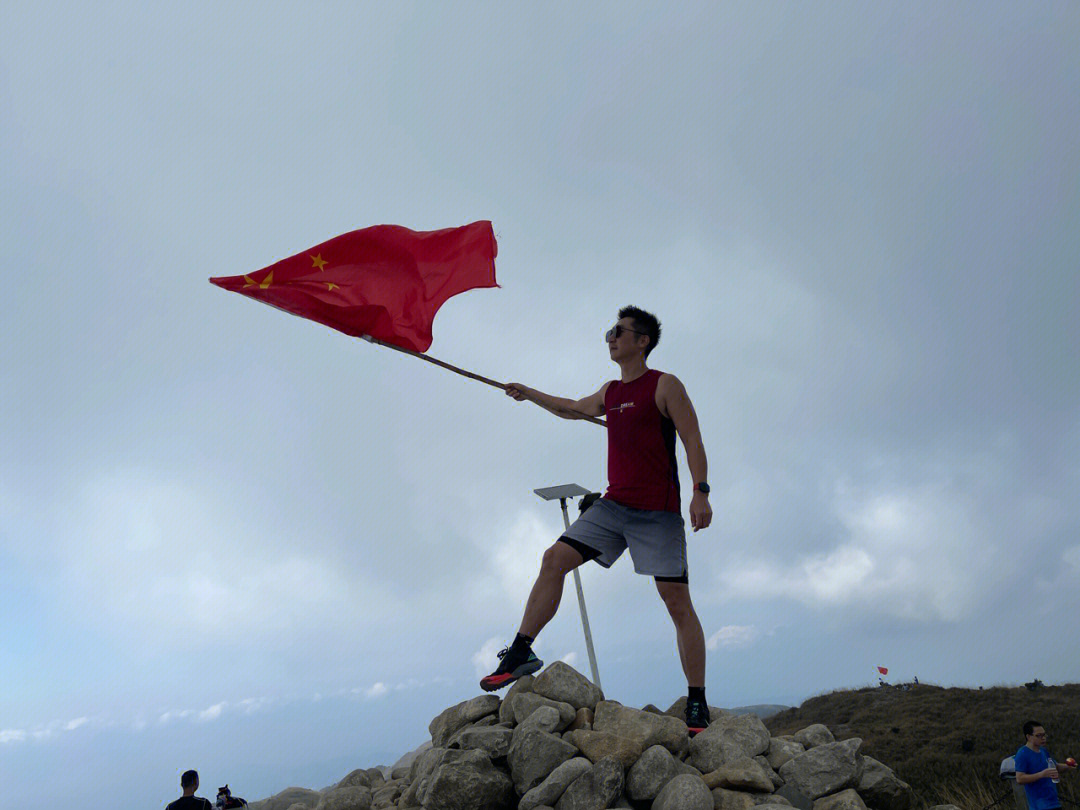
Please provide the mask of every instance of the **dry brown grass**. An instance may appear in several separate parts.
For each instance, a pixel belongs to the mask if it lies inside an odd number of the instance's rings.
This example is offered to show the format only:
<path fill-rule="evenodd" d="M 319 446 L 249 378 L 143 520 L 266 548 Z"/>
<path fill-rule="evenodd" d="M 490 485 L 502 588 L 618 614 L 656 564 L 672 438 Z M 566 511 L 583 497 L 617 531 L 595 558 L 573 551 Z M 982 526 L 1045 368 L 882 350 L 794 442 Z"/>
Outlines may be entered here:
<path fill-rule="evenodd" d="M 1049 748 L 1057 758 L 1080 755 L 1080 683 L 1029 690 L 1024 688 L 996 687 L 981 689 L 948 688 L 923 684 L 906 689 L 870 687 L 857 690 L 843 690 L 811 698 L 798 707 L 775 715 L 765 722 L 773 734 L 792 733 L 812 723 L 824 723 L 840 739 L 862 737 L 862 752 L 890 766 L 913 787 L 920 807 L 949 802 L 968 810 L 980 810 L 1003 793 L 1007 786 L 997 777 L 1001 760 L 1015 753 L 1024 740 L 1021 729 L 1024 720 L 1037 719 L 1046 725 L 1050 737 Z M 1080 802 L 1080 770 L 1063 777 L 1058 794 L 1068 801 Z M 998 806 L 1013 810 L 1011 799 Z M 970 750 L 965 751 L 965 740 L 970 742 Z M 948 795 L 958 800 L 944 801 Z"/>

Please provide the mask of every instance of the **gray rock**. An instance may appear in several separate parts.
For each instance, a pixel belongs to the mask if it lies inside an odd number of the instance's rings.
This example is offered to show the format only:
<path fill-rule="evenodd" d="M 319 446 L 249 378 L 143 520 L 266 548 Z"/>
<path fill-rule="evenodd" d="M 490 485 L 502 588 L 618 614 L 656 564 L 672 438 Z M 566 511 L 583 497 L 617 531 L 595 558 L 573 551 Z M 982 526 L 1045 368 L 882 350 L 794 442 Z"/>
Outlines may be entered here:
<path fill-rule="evenodd" d="M 789 784 L 785 784 L 776 790 L 775 795 L 786 799 L 791 805 L 799 810 L 813 810 L 813 800 L 808 797 L 796 788 Z"/>
<path fill-rule="evenodd" d="M 631 799 L 638 801 L 651 801 L 656 798 L 662 788 L 678 774 L 677 761 L 664 746 L 657 744 L 648 748 L 630 768 L 626 776 L 625 785 L 626 795 Z"/>
<path fill-rule="evenodd" d="M 774 790 L 783 785 L 783 781 L 768 762 L 767 758 L 763 755 L 758 755 L 752 759 L 758 763 L 771 781 Z"/>
<path fill-rule="evenodd" d="M 760 719 L 754 715 L 725 715 L 713 721 L 708 728 L 696 735 L 689 743 L 691 764 L 704 774 L 716 770 L 726 762 L 743 757 L 754 757 L 767 751 L 769 746 L 769 732 Z"/>
<path fill-rule="evenodd" d="M 524 722 L 514 728 L 512 732 L 514 738 L 531 729 L 536 729 L 548 733 L 554 733 L 559 725 L 560 717 L 557 709 L 550 706 L 542 706 L 527 717 Z"/>
<path fill-rule="evenodd" d="M 835 738 L 828 728 L 822 724 L 813 724 L 797 732 L 793 737 L 794 741 L 803 745 L 806 750 L 817 746 L 835 742 Z"/>
<path fill-rule="evenodd" d="M 865 803 L 854 789 L 849 788 L 831 795 L 828 795 L 818 799 L 814 802 L 814 810 L 867 810 Z"/>
<path fill-rule="evenodd" d="M 765 793 L 773 793 L 774 787 L 765 770 L 753 759 L 744 756 L 727 761 L 716 770 L 705 775 L 704 781 L 707 787 L 711 788 L 718 787 Z"/>
<path fill-rule="evenodd" d="M 524 794 L 539 784 L 562 763 L 578 755 L 578 748 L 540 727 L 538 715 L 548 712 L 549 723 L 558 713 L 550 707 L 541 707 L 523 724 L 515 729 L 507 758 L 514 786 L 518 794 Z"/>
<path fill-rule="evenodd" d="M 935 805 L 930 807 L 929 810 L 960 810 L 962 809 L 953 804 L 942 804 L 940 805 Z"/>
<path fill-rule="evenodd" d="M 449 749 L 442 747 L 432 747 L 421 753 L 414 759 L 410 767 L 410 771 L 406 781 L 414 783 L 429 776 L 441 759 L 442 755 Z"/>
<path fill-rule="evenodd" d="M 574 757 L 558 766 L 538 785 L 523 795 L 518 805 L 518 810 L 534 810 L 542 806 L 553 806 L 567 789 L 569 785 L 592 769 L 592 764 L 588 759 L 581 757 Z"/>
<path fill-rule="evenodd" d="M 423 807 L 427 810 L 504 810 L 516 799 L 511 779 L 502 771 L 494 767 L 488 758 L 480 751 L 472 750 L 459 752 L 447 752 L 461 754 L 455 761 L 444 761 L 431 776 L 428 788 L 425 792 Z"/>
<path fill-rule="evenodd" d="M 612 757 L 618 760 L 624 769 L 628 768 L 638 760 L 643 752 L 642 747 L 637 741 L 605 732 L 580 729 L 567 733 L 563 738 L 572 744 L 587 758 L 594 763 L 606 757 Z"/>
<path fill-rule="evenodd" d="M 499 722 L 504 723 L 514 724 L 513 705 L 514 699 L 518 694 L 531 692 L 534 679 L 534 675 L 526 675 L 514 682 L 504 696 L 500 705 L 498 714 Z"/>
<path fill-rule="evenodd" d="M 753 810 L 756 806 L 753 794 L 740 791 L 735 791 L 723 788 L 715 788 L 710 791 L 714 810 Z"/>
<path fill-rule="evenodd" d="M 862 768 L 862 757 L 857 753 L 862 741 L 858 737 L 842 742 L 818 745 L 793 758 L 783 765 L 780 770 L 781 778 L 811 799 L 815 800 L 823 796 L 840 791 L 857 784 Z"/>
<path fill-rule="evenodd" d="M 544 669 L 539 675 L 535 676 L 532 686 L 532 691 L 557 702 L 569 703 L 575 710 L 583 708 L 594 710 L 598 702 L 604 700 L 602 691 L 583 675 L 562 661 L 557 661 Z"/>
<path fill-rule="evenodd" d="M 549 706 L 554 708 L 558 711 L 560 719 L 556 730 L 561 731 L 569 726 L 576 718 L 576 709 L 569 703 L 556 701 L 536 693 L 522 693 L 515 698 L 513 705 L 514 723 L 519 724 L 523 722 L 537 709 L 542 706 Z"/>
<path fill-rule="evenodd" d="M 431 721 L 429 728 L 431 736 L 432 745 L 436 747 L 444 747 L 454 733 L 465 726 L 475 722 L 488 715 L 498 711 L 500 699 L 497 695 L 481 695 L 448 708 Z"/>
<path fill-rule="evenodd" d="M 792 806 L 788 800 L 774 793 L 770 794 L 753 794 L 753 799 L 756 806 L 767 805 L 776 805 L 784 807 L 790 807 Z"/>
<path fill-rule="evenodd" d="M 862 757 L 863 766 L 862 773 L 856 785 L 856 790 L 867 806 L 876 810 L 909 810 L 913 802 L 913 791 L 907 783 L 899 779 L 891 769 L 875 759 L 867 756 Z"/>
<path fill-rule="evenodd" d="M 588 708 L 582 708 L 577 710 L 574 721 L 567 727 L 567 730 L 574 730 L 581 729 L 592 730 L 592 726 L 594 715 L 593 711 Z"/>
<path fill-rule="evenodd" d="M 789 760 L 802 753 L 806 750 L 803 744 L 774 737 L 770 739 L 766 757 L 769 764 L 774 770 L 778 770 Z"/>
<path fill-rule="evenodd" d="M 676 757 L 683 757 L 688 749 L 689 741 L 685 723 L 669 716 L 654 714 L 623 706 L 612 701 L 602 701 L 596 705 L 593 722 L 593 730 L 612 734 L 632 740 L 644 750 L 656 744 L 662 745 Z"/>
<path fill-rule="evenodd" d="M 714 803 L 714 799 L 709 790 L 701 779 L 686 775 L 678 775 L 668 782 L 656 797 L 652 804 L 652 810 L 712 810 Z"/>
<path fill-rule="evenodd" d="M 345 777 L 335 785 L 335 788 L 358 786 L 371 788 L 372 784 L 372 778 L 369 772 L 364 769 L 357 769 L 352 771 Z M 379 779 L 381 783 L 382 778 L 380 773 Z"/>
<path fill-rule="evenodd" d="M 250 804 L 254 810 L 286 810 L 295 804 L 300 804 L 309 809 L 315 807 L 323 796 L 318 791 L 297 787 L 290 787 L 266 799 Z"/>
<path fill-rule="evenodd" d="M 490 759 L 495 760 L 506 757 L 509 749 L 513 734 L 512 730 L 496 726 L 490 727 L 480 727 L 472 726 L 457 733 L 450 744 L 464 750 L 482 750 Z"/>
<path fill-rule="evenodd" d="M 370 810 L 372 803 L 372 793 L 370 788 L 361 786 L 348 786 L 335 788 L 323 795 L 315 810 Z"/>
<path fill-rule="evenodd" d="M 555 810 L 599 810 L 610 807 L 622 792 L 624 781 L 624 771 L 622 765 L 612 758 L 605 758 L 594 764 L 587 772 L 571 783 L 555 805 Z"/>

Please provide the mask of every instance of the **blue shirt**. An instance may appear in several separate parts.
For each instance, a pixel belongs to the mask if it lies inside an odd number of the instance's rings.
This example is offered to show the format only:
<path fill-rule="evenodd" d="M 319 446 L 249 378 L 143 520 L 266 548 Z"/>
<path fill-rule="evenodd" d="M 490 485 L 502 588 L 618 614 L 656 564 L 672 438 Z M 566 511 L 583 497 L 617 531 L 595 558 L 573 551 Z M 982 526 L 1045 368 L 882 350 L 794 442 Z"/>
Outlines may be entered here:
<path fill-rule="evenodd" d="M 1023 785 L 1027 798 L 1029 810 L 1051 810 L 1062 807 L 1058 798 L 1056 786 L 1050 778 L 1045 778 Z M 1051 757 L 1049 751 L 1045 748 L 1041 748 L 1037 753 L 1024 744 L 1015 755 L 1015 769 L 1017 773 L 1034 774 L 1049 768 L 1048 761 Z"/>

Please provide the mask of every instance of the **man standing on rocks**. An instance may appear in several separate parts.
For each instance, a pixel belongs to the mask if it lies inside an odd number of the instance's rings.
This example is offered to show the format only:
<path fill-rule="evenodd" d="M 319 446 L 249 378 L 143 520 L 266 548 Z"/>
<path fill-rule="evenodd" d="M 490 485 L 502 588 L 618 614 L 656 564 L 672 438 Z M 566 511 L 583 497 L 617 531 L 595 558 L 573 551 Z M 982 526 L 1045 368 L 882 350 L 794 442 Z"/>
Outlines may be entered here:
<path fill-rule="evenodd" d="M 565 419 L 607 415 L 609 489 L 543 555 L 540 571 L 527 601 L 519 631 L 513 643 L 499 654 L 500 666 L 479 684 L 486 691 L 496 690 L 544 666 L 531 649 L 531 642 L 557 612 L 566 574 L 590 559 L 608 569 L 628 547 L 636 573 L 652 576 L 675 625 L 680 657 L 689 688 L 685 720 L 692 736 L 708 726 L 710 717 L 705 695 L 705 638 L 689 594 L 685 535 L 675 452 L 675 434 L 682 440 L 694 486 L 689 515 L 694 532 L 709 526 L 713 514 L 708 500 L 707 463 L 696 414 L 683 384 L 673 375 L 647 368 L 645 360 L 658 343 L 661 325 L 655 316 L 631 305 L 620 310 L 618 322 L 606 334 L 610 358 L 621 367 L 621 379 L 605 383 L 597 392 L 578 401 L 556 397 L 516 383 L 508 384 L 506 393 L 518 401 L 529 400 Z"/>
<path fill-rule="evenodd" d="M 1046 748 L 1047 736 L 1044 728 L 1040 722 L 1031 720 L 1024 724 L 1023 729 L 1026 739 L 1026 744 L 1020 748 L 1014 758 L 1016 781 L 1025 788 L 1029 810 L 1055 810 L 1062 807 L 1057 791 L 1056 784 L 1062 773 L 1077 766 L 1064 763 L 1055 763 Z"/>

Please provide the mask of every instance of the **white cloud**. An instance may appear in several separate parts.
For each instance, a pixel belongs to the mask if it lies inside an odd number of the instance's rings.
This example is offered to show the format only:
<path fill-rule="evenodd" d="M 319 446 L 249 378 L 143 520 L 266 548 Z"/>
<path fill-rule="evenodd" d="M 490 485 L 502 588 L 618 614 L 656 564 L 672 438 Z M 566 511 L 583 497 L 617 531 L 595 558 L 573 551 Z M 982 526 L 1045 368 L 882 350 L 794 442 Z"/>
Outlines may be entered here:
<path fill-rule="evenodd" d="M 66 731 L 72 731 L 86 724 L 90 719 L 84 716 L 84 717 L 75 718 L 67 723 L 64 727 Z"/>
<path fill-rule="evenodd" d="M 498 664 L 499 660 L 496 654 L 505 646 L 505 642 L 498 637 L 490 637 L 472 656 L 472 661 L 477 677 L 483 677 L 491 673 Z"/>
<path fill-rule="evenodd" d="M 227 705 L 227 702 L 219 702 L 198 713 L 198 720 L 202 722 L 210 721 L 218 719 Z"/>
<path fill-rule="evenodd" d="M 706 642 L 707 650 L 715 650 L 721 647 L 739 647 L 748 645 L 758 638 L 760 634 L 755 626 L 728 625 L 721 628 L 709 637 Z"/>
<path fill-rule="evenodd" d="M 738 560 L 719 575 L 728 598 L 751 599 L 791 598 L 809 605 L 828 607 L 858 603 L 863 609 L 915 620 L 957 620 L 970 615 L 982 593 L 1004 575 L 1001 566 L 996 567 L 994 528 L 981 522 L 981 511 L 943 484 L 887 491 L 862 491 L 841 483 L 837 488 L 833 511 L 845 538 L 828 550 L 807 554 L 788 563 L 765 559 Z"/>
<path fill-rule="evenodd" d="M 27 731 L 20 729 L 0 729 L 0 744 L 12 743 L 17 742 L 21 742 L 25 740 L 27 736 Z"/>
<path fill-rule="evenodd" d="M 358 571 L 345 569 L 301 543 L 275 537 L 272 527 L 245 523 L 239 512 L 218 494 L 181 482 L 157 479 L 143 471 L 122 471 L 88 481 L 74 500 L 56 559 L 61 568 L 64 597 L 78 604 L 78 615 L 100 619 L 111 631 L 135 635 L 141 642 L 160 644 L 163 637 L 199 645 L 274 636 L 276 640 L 305 637 L 347 626 L 352 631 L 380 618 L 397 601 L 385 585 Z"/>
<path fill-rule="evenodd" d="M 389 691 L 385 684 L 381 682 L 375 682 L 370 688 L 365 691 L 365 697 L 368 699 L 376 699 L 385 696 Z"/>
<path fill-rule="evenodd" d="M 575 651 L 570 651 L 563 655 L 559 660 L 573 667 L 577 661 L 579 657 L 578 653 Z"/>

